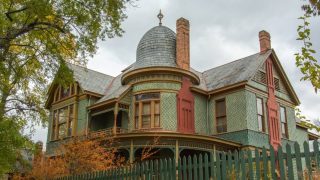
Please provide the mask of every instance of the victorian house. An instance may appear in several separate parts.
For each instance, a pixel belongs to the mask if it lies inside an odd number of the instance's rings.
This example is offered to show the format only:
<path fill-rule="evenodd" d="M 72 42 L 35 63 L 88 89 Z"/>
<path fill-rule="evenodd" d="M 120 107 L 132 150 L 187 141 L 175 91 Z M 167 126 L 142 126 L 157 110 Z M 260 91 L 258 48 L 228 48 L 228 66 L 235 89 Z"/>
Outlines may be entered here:
<path fill-rule="evenodd" d="M 52 84 L 48 94 L 46 107 L 51 113 L 48 131 L 47 154 L 52 155 L 54 148 L 60 143 L 73 136 L 85 136 L 89 138 L 100 136 L 117 138 L 122 153 L 133 163 L 141 154 L 141 149 L 151 142 L 153 138 L 158 137 L 160 142 L 156 146 L 159 150 L 155 157 L 174 157 L 205 152 L 213 152 L 256 147 L 277 147 L 284 144 L 297 142 L 301 143 L 310 137 L 306 128 L 296 121 L 294 109 L 300 102 L 275 52 L 271 47 L 270 34 L 265 31 L 259 32 L 260 49 L 257 53 L 249 55 L 229 63 L 200 72 L 190 67 L 190 37 L 189 21 L 181 17 L 176 23 L 176 32 L 160 23 L 146 32 L 138 44 L 136 52 L 136 60 L 120 74 L 114 77 L 72 64 L 67 65 L 73 72 L 75 83 L 64 89 L 60 84 Z"/>

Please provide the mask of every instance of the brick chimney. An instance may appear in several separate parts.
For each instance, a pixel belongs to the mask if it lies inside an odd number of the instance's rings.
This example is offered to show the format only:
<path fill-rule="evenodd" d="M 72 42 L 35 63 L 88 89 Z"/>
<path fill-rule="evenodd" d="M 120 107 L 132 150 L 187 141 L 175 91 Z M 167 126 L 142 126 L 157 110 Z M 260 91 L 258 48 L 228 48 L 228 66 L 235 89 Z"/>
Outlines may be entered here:
<path fill-rule="evenodd" d="M 259 32 L 259 36 L 260 48 L 260 52 L 262 53 L 270 49 L 271 49 L 271 44 L 270 35 L 267 31 L 263 30 Z"/>
<path fill-rule="evenodd" d="M 181 69 L 189 70 L 190 64 L 190 54 L 189 35 L 190 31 L 189 30 L 189 22 L 188 20 L 181 17 L 181 18 L 178 19 L 176 23 L 176 34 L 177 32 L 176 39 L 176 60 L 178 67 L 183 68 Z"/>

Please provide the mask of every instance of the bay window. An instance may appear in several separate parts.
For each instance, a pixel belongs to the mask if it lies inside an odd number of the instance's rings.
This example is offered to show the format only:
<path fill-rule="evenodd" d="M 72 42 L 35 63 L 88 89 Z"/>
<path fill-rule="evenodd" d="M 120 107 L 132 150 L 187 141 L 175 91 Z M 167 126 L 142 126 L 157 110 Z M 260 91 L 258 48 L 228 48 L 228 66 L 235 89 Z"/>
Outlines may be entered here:
<path fill-rule="evenodd" d="M 52 128 L 51 140 L 63 139 L 63 138 L 72 136 L 73 125 L 74 117 L 74 105 L 72 104 L 59 109 L 57 109 L 53 111 Z"/>
<path fill-rule="evenodd" d="M 160 93 L 148 93 L 144 94 L 139 94 L 135 96 L 135 108 L 134 113 L 135 111 L 134 121 L 135 129 L 142 129 L 159 128 L 160 126 Z"/>

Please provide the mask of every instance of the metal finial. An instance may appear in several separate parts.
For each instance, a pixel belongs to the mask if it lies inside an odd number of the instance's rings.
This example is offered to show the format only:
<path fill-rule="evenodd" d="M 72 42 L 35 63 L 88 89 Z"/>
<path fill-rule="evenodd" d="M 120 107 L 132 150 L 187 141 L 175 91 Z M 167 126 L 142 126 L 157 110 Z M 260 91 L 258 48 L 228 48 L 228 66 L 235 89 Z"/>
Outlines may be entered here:
<path fill-rule="evenodd" d="M 159 19 L 159 26 L 163 25 L 162 24 L 162 19 L 164 16 L 161 11 L 161 8 L 160 11 L 158 15 L 157 16 Z"/>

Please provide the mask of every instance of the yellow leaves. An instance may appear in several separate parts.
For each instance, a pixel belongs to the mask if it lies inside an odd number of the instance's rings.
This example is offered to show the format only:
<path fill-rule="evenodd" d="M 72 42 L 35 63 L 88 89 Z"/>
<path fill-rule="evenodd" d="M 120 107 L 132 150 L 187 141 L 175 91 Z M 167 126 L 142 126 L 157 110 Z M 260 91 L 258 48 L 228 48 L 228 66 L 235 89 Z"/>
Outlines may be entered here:
<path fill-rule="evenodd" d="M 55 18 L 53 15 L 48 15 L 44 17 L 50 22 L 53 22 Z"/>
<path fill-rule="evenodd" d="M 125 161 L 123 157 L 117 157 L 117 148 L 109 148 L 113 146 L 113 141 L 108 141 L 103 144 L 103 146 L 99 140 L 87 140 L 89 139 L 81 140 L 77 138 L 72 140 L 66 144 L 61 145 L 57 150 L 54 157 L 49 158 L 42 155 L 36 158 L 30 176 L 37 179 L 54 178 L 64 176 L 79 174 L 86 172 L 99 171 L 121 166 Z M 108 149 L 104 148 L 108 146 Z"/>

